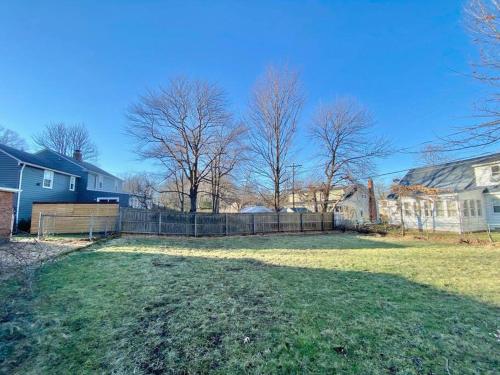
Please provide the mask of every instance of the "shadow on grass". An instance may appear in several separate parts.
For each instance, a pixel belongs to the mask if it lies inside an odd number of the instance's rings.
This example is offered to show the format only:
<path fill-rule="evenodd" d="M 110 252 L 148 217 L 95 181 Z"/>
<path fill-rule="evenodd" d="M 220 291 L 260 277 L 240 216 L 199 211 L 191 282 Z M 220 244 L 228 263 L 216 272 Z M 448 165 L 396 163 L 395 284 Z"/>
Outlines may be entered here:
<path fill-rule="evenodd" d="M 31 310 L 22 316 L 25 322 L 17 322 L 15 313 L 4 317 L 0 336 L 3 348 L 0 352 L 0 373 L 137 373 L 141 374 L 234 373 L 331 373 L 354 374 L 388 373 L 431 374 L 446 373 L 447 369 L 453 374 L 493 374 L 499 366 L 498 347 L 494 334 L 498 327 L 498 308 L 461 296 L 451 294 L 389 274 L 274 266 L 251 259 L 236 260 L 144 254 L 94 252 L 77 254 L 41 269 L 33 300 L 26 307 Z M 6 328 L 17 325 L 17 332 Z"/>
<path fill-rule="evenodd" d="M 278 249 L 293 250 L 298 250 L 319 249 L 326 250 L 330 249 L 334 250 L 369 249 L 399 249 L 407 247 L 403 244 L 391 242 L 384 240 L 376 240 L 368 236 L 343 233 L 342 232 L 325 234 L 321 233 L 309 234 L 291 234 L 269 235 L 238 236 L 220 237 L 206 237 L 202 238 L 186 237 L 169 237 L 127 236 L 123 237 L 122 241 L 108 246 L 128 247 L 149 246 L 160 246 L 166 248 L 193 249 L 244 250 L 274 250 Z"/>

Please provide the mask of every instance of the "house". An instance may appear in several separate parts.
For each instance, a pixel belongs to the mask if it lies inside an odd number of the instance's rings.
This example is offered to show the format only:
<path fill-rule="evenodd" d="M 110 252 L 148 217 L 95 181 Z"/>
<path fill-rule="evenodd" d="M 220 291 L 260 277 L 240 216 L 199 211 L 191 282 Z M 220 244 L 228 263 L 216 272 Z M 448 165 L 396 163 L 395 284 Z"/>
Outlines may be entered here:
<path fill-rule="evenodd" d="M 462 232 L 480 231 L 492 228 L 500 228 L 500 153 L 451 162 L 428 167 L 415 168 L 410 170 L 399 183 L 403 186 L 421 186 L 435 190 L 434 192 L 425 194 L 419 191 L 401 196 L 390 194 L 385 201 L 379 203 L 388 220 L 392 224 L 400 224 L 402 218 L 405 227 L 423 230 L 429 230 Z"/>
<path fill-rule="evenodd" d="M 122 180 L 100 168 L 90 163 L 83 161 L 81 153 L 77 150 L 72 158 L 47 149 L 33 154 L 0 144 L 0 186 L 20 190 L 15 194 L 14 201 L 15 223 L 28 222 L 31 218 L 31 208 L 33 202 L 103 202 L 116 202 L 123 206 L 128 206 L 129 195 L 122 191 Z"/>
<path fill-rule="evenodd" d="M 337 186 L 332 188 L 329 193 L 327 211 L 330 212 L 334 211 L 341 214 L 345 219 L 358 222 L 366 222 L 371 221 L 370 208 L 369 189 L 361 184 L 351 184 L 344 186 Z M 321 211 L 321 205 L 323 201 L 323 194 L 318 187 L 310 189 L 303 189 L 290 196 L 284 209 L 293 209 L 294 206 L 303 210 L 307 210 L 311 212 L 317 212 Z M 293 202 L 295 199 L 295 205 Z"/>
<path fill-rule="evenodd" d="M 0 243 L 4 242 L 9 240 L 12 233 L 13 226 L 14 220 L 14 213 L 13 208 L 14 196 L 18 191 L 17 189 L 9 188 L 4 187 L 0 186 Z"/>

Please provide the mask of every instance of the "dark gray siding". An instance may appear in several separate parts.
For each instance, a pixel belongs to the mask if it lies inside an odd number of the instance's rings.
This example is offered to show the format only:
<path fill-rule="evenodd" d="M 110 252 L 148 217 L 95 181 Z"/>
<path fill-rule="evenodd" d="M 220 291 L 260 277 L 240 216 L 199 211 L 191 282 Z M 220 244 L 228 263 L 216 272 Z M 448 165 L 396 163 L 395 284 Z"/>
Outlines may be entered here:
<path fill-rule="evenodd" d="M 52 189 L 43 188 L 42 185 L 44 170 L 27 166 L 26 166 L 23 173 L 22 184 L 21 188 L 22 190 L 20 202 L 19 219 L 31 219 L 32 202 L 73 202 L 77 201 L 77 191 L 70 191 L 69 186 L 70 176 L 61 174 L 54 172 L 54 180 Z"/>
<path fill-rule="evenodd" d="M 18 188 L 19 180 L 20 167 L 18 164 L 17 160 L 14 159 L 0 151 L 0 186 L 8 188 Z"/>

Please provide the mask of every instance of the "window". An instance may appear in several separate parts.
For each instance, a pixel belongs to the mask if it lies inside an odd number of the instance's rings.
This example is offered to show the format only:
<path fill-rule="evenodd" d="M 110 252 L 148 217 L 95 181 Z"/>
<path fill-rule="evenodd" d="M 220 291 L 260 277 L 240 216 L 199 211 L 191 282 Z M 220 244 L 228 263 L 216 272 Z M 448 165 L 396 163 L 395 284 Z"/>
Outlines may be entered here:
<path fill-rule="evenodd" d="M 404 202 L 403 204 L 404 210 L 404 214 L 407 216 L 411 216 L 412 212 L 411 214 L 411 207 L 409 202 Z"/>
<path fill-rule="evenodd" d="M 436 216 L 439 217 L 444 217 L 445 215 L 445 211 L 444 202 L 440 200 L 438 200 L 435 202 L 436 208 Z"/>
<path fill-rule="evenodd" d="M 431 214 L 430 205 L 428 201 L 424 201 L 423 203 L 423 207 L 424 215 L 427 217 L 431 216 Z"/>
<path fill-rule="evenodd" d="M 70 179 L 69 186 L 69 190 L 71 191 L 75 191 L 76 178 L 73 176 L 71 176 Z"/>
<path fill-rule="evenodd" d="M 480 200 L 476 200 L 476 206 L 477 212 L 477 216 L 482 216 L 482 205 Z"/>
<path fill-rule="evenodd" d="M 470 200 L 469 203 L 470 216 L 476 216 L 475 207 L 475 202 L 474 200 Z"/>
<path fill-rule="evenodd" d="M 54 175 L 54 171 L 44 170 L 43 181 L 43 188 L 45 188 L 52 189 L 53 185 Z"/>
<path fill-rule="evenodd" d="M 99 203 L 119 203 L 119 197 L 99 197 L 95 200 Z"/>
<path fill-rule="evenodd" d="M 103 176 L 101 175 L 95 175 L 94 178 L 94 189 L 97 190 L 102 190 L 103 188 Z"/>
<path fill-rule="evenodd" d="M 494 205 L 493 208 L 494 213 L 500 213 L 500 205 Z"/>
<path fill-rule="evenodd" d="M 498 165 L 496 165 L 491 167 L 491 172 L 492 180 L 494 180 L 496 181 L 500 179 L 500 166 Z"/>
<path fill-rule="evenodd" d="M 451 217 L 456 217 L 457 215 L 457 203 L 453 201 L 447 201 L 447 206 L 448 216 Z"/>
<path fill-rule="evenodd" d="M 464 217 L 468 217 L 469 215 L 468 205 L 468 201 L 466 200 L 464 200 L 463 203 L 463 215 Z"/>

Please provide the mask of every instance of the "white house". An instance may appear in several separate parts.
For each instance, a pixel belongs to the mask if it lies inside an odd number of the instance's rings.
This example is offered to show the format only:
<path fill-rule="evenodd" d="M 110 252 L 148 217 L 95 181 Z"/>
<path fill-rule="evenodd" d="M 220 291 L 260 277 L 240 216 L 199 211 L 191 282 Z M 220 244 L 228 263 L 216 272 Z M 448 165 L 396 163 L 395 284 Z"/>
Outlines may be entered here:
<path fill-rule="evenodd" d="M 500 228 L 500 152 L 490 155 L 457 161 L 433 166 L 411 169 L 400 182 L 401 185 L 410 186 L 421 185 L 429 188 L 438 189 L 436 195 L 427 195 L 420 193 L 399 197 L 391 193 L 386 199 L 379 202 L 379 208 L 382 215 L 392 224 L 400 224 L 402 218 L 406 227 L 415 229 L 445 231 L 464 232 L 479 231 Z"/>
<path fill-rule="evenodd" d="M 361 223 L 370 221 L 370 216 L 369 193 L 368 188 L 361 184 L 352 184 L 350 185 L 333 187 L 329 192 L 327 212 L 335 211 L 340 214 L 344 218 L 351 221 Z M 302 190 L 295 193 L 295 198 L 291 194 L 285 208 L 292 210 L 293 204 L 293 199 L 295 199 L 295 210 L 306 209 L 311 212 L 316 212 L 321 211 L 321 205 L 323 201 L 323 193 L 317 189 L 311 189 L 309 190 Z"/>

